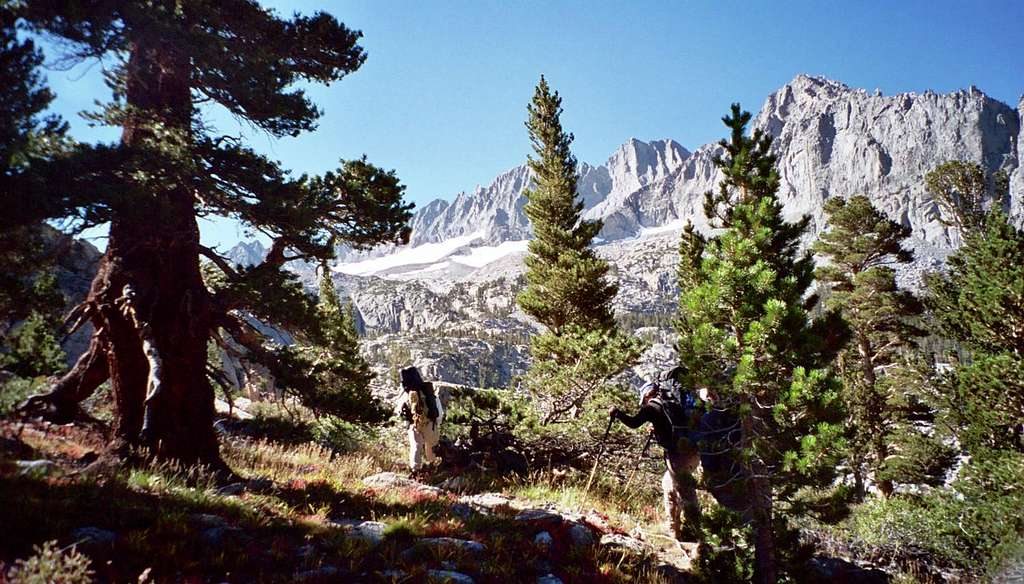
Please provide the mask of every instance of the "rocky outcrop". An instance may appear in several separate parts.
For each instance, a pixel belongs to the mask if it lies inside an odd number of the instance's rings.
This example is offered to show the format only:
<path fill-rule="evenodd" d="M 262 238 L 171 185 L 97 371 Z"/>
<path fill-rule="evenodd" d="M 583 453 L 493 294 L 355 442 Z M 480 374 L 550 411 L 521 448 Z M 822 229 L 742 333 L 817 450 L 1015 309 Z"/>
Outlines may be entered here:
<path fill-rule="evenodd" d="M 1018 135 L 1014 143 L 1016 152 L 1016 167 L 1013 171 L 1010 178 L 1010 191 L 1014 196 L 1011 197 L 1010 212 L 1017 225 L 1024 225 L 1024 154 L 1021 150 L 1024 139 L 1024 123 L 1021 122 Z M 1024 120 L 1024 96 L 1021 96 L 1018 106 L 1018 121 Z"/>
<path fill-rule="evenodd" d="M 925 175 L 937 165 L 949 160 L 963 160 L 980 163 L 990 172 L 1016 169 L 1017 145 L 1021 128 L 1019 112 L 973 88 L 942 95 L 927 91 L 922 94 L 908 93 L 889 96 L 849 88 L 843 84 L 818 77 L 800 76 L 769 97 L 753 124 L 774 136 L 782 187 L 780 196 L 789 215 L 811 214 L 817 231 L 824 226 L 822 207 L 827 197 L 863 194 L 892 218 L 913 228 L 915 237 L 935 246 L 947 248 L 956 243 L 956 236 L 938 220 L 938 210 L 923 184 Z M 1017 190 L 1015 199 L 1024 192 Z"/>
<path fill-rule="evenodd" d="M 92 280 L 98 268 L 102 253 L 93 245 L 83 239 L 75 238 L 45 224 L 43 232 L 47 256 L 54 258 L 54 272 L 58 288 L 65 299 L 65 308 L 67 312 L 85 299 L 91 286 Z M 61 346 L 65 352 L 69 367 L 87 349 L 93 330 L 91 323 L 87 323 L 62 341 Z"/>

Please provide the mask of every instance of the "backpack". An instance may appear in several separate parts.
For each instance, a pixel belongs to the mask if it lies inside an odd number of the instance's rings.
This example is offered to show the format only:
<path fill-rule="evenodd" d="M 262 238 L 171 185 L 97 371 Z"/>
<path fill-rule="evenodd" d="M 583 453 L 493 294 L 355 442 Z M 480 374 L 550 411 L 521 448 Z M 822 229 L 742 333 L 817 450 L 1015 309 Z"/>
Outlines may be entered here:
<path fill-rule="evenodd" d="M 684 441 L 696 446 L 699 436 L 697 429 L 699 420 L 695 415 L 698 410 L 703 411 L 702 401 L 690 392 L 680 392 L 677 387 L 666 388 L 659 386 L 659 395 L 648 403 L 658 408 L 667 419 L 672 429 L 671 446 L 676 447 Z"/>
<path fill-rule="evenodd" d="M 427 408 L 427 418 L 433 422 L 436 422 L 440 416 L 440 412 L 438 400 L 432 383 L 426 381 L 421 387 L 416 390 L 420 393 Z"/>
<path fill-rule="evenodd" d="M 400 375 L 401 383 L 404 388 L 410 388 L 414 391 L 418 392 L 427 410 L 427 418 L 431 421 L 436 423 L 439 417 L 443 415 L 440 409 L 440 405 L 432 384 L 423 380 L 421 375 L 416 367 L 407 367 L 401 370 Z"/>

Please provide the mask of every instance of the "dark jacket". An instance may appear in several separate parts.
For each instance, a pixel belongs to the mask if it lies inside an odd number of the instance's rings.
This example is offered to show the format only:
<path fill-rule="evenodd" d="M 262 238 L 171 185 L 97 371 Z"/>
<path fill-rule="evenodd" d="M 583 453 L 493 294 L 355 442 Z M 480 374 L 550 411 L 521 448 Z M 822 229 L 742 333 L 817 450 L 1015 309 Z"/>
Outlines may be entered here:
<path fill-rule="evenodd" d="M 686 410 L 681 405 L 673 401 L 656 398 L 649 401 L 633 416 L 617 411 L 615 413 L 617 418 L 630 428 L 638 428 L 647 422 L 652 425 L 656 442 L 668 453 L 677 453 L 684 439 L 695 446 L 697 441 L 696 431 L 700 414 L 698 409 Z"/>

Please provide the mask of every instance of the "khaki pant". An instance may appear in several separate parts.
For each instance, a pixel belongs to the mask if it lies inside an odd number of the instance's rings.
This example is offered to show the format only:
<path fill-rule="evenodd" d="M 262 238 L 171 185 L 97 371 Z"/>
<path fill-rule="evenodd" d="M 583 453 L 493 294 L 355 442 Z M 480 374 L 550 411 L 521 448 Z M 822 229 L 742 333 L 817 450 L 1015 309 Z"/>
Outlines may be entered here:
<path fill-rule="evenodd" d="M 409 463 L 412 470 L 417 471 L 425 465 L 433 462 L 436 458 L 434 447 L 439 443 L 440 435 L 439 423 L 435 423 L 425 419 L 423 422 L 411 424 L 408 429 L 409 445 Z"/>
<path fill-rule="evenodd" d="M 700 462 L 698 451 L 694 448 L 688 446 L 675 453 L 666 453 L 665 457 L 667 469 L 662 479 L 663 498 L 664 508 L 674 535 L 679 541 L 698 541 L 700 536 L 699 526 L 701 513 L 696 493 L 697 482 L 694 474 Z"/>

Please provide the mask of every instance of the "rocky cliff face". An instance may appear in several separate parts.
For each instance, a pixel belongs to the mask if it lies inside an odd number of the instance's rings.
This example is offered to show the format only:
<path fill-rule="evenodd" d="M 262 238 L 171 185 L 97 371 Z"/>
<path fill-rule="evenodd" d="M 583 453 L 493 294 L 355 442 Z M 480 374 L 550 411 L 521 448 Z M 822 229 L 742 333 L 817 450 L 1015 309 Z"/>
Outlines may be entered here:
<path fill-rule="evenodd" d="M 1021 113 L 973 88 L 943 95 L 928 91 L 887 96 L 856 89 L 828 79 L 801 75 L 768 97 L 752 125 L 774 136 L 782 185 L 781 196 L 788 216 L 812 215 L 814 235 L 823 228 L 822 206 L 827 197 L 864 194 L 894 219 L 914 228 L 915 246 L 932 257 L 957 244 L 956 235 L 938 220 L 938 210 L 924 189 L 924 174 L 949 159 L 981 162 L 989 171 L 1004 170 L 1012 173 L 1012 212 L 1020 218 L 1024 178 L 1017 151 L 1021 136 Z M 634 237 L 646 230 L 689 222 L 707 228 L 702 209 L 703 193 L 714 188 L 720 178 L 712 162 L 720 152 L 716 144 L 704 145 L 691 152 L 672 140 L 645 142 L 630 138 L 602 166 L 580 165 L 579 192 L 585 206 L 585 218 L 605 221 L 601 237 L 607 241 Z M 476 234 L 479 246 L 530 238 L 530 227 L 522 210 L 531 175 L 525 165 L 506 171 L 486 187 L 458 194 L 451 202 L 435 200 L 418 211 L 413 220 L 412 247 Z M 342 262 L 382 255 L 394 250 L 377 250 L 366 255 L 343 251 Z"/>
<path fill-rule="evenodd" d="M 1016 151 L 1016 167 L 1011 175 L 1010 187 L 1011 197 L 1010 209 L 1011 215 L 1015 220 L 1018 225 L 1024 224 L 1024 154 L 1021 150 L 1024 139 L 1024 123 L 1020 123 L 1024 118 L 1024 96 L 1021 96 L 1018 106 L 1018 119 L 1019 133 L 1014 143 Z"/>
<path fill-rule="evenodd" d="M 941 249 L 957 244 L 956 235 L 938 221 L 938 210 L 925 189 L 924 176 L 941 162 L 957 159 L 981 163 L 991 172 L 1002 170 L 1014 171 L 1017 164 L 1017 139 L 1021 129 L 1019 112 L 973 88 L 945 95 L 928 92 L 887 97 L 849 88 L 835 81 L 801 76 L 770 96 L 754 123 L 775 137 L 782 183 L 781 197 L 790 215 L 812 214 L 816 231 L 823 227 L 822 205 L 829 196 L 866 195 L 892 218 L 913 228 L 915 237 Z"/>
<path fill-rule="evenodd" d="M 53 267 L 58 287 L 65 299 L 65 309 L 69 310 L 84 300 L 88 294 L 94 276 L 98 268 L 102 254 L 96 247 L 87 241 L 69 236 L 50 226 L 44 226 L 44 235 L 47 254 L 54 258 Z M 86 323 L 74 333 L 63 339 L 61 345 L 66 354 L 68 366 L 72 365 L 87 348 L 93 331 L 92 323 Z"/>

